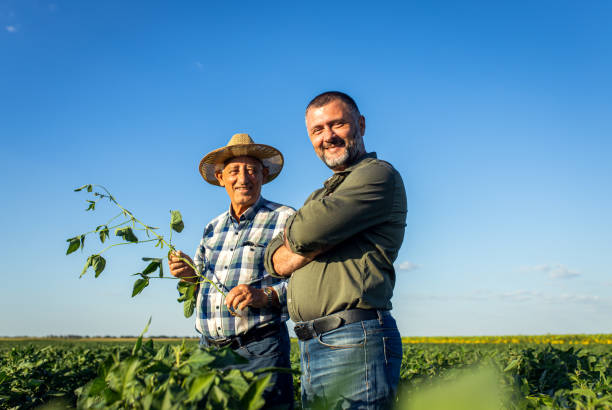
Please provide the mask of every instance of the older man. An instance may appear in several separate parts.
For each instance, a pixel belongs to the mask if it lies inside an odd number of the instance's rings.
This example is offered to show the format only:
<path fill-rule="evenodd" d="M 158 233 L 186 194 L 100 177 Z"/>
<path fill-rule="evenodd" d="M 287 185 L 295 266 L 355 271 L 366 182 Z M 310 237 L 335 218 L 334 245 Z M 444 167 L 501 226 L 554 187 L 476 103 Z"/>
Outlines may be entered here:
<path fill-rule="evenodd" d="M 254 370 L 267 367 L 281 367 L 290 368 L 289 354 L 290 346 L 286 325 L 286 281 L 270 276 L 264 269 L 264 251 L 268 242 L 284 229 L 286 221 L 295 211 L 291 208 L 268 201 L 261 196 L 261 187 L 275 178 L 281 171 L 283 164 L 282 154 L 271 146 L 254 143 L 247 134 L 235 134 L 226 146 L 215 150 L 205 156 L 200 163 L 200 173 L 209 184 L 224 187 L 230 199 L 229 210 L 216 217 L 207 225 L 193 262 L 200 274 L 211 280 L 227 294 L 226 298 L 205 280 L 199 283 L 196 307 L 196 328 L 201 335 L 201 345 L 220 347 L 229 346 L 240 355 L 248 359 L 250 363 L 236 367 L 242 370 Z M 267 406 L 292 407 L 293 401 L 292 375 L 285 373 L 275 373 L 264 395 Z M 184 253 L 180 252 L 169 259 L 171 274 L 189 281 L 197 281 L 196 272 L 180 258 L 189 259 Z M 240 310 L 238 315 L 233 314 L 236 309 Z"/>
<path fill-rule="evenodd" d="M 402 351 L 401 340 L 395 321 L 390 313 L 395 274 L 393 265 L 403 240 L 406 216 L 406 195 L 401 177 L 391 164 L 376 158 L 376 153 L 366 153 L 363 140 L 365 121 L 352 98 L 341 92 L 326 92 L 313 99 L 306 109 L 306 128 L 315 152 L 334 173 L 325 183 L 324 187 L 312 193 L 305 203 L 287 223 L 284 234 L 275 237 L 266 250 L 266 271 L 282 277 L 291 277 L 288 289 L 288 307 L 290 316 L 296 323 L 295 331 L 300 341 L 302 376 L 302 401 L 305 408 L 315 405 L 332 406 L 339 397 L 352 408 L 387 408 L 393 400 L 398 382 Z"/>

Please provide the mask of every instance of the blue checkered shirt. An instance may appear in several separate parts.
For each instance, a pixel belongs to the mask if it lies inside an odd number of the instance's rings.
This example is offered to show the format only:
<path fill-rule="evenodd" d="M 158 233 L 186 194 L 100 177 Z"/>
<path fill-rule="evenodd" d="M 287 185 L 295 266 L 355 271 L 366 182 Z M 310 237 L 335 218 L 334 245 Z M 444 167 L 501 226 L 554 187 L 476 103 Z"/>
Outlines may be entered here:
<path fill-rule="evenodd" d="M 296 211 L 289 207 L 268 201 L 260 196 L 256 203 L 241 215 L 238 221 L 227 211 L 213 219 L 206 227 L 194 260 L 197 269 L 226 293 L 239 284 L 245 284 L 258 288 L 273 287 L 277 294 L 282 308 L 257 308 L 249 307 L 242 312 L 242 317 L 231 315 L 225 305 L 223 296 L 207 282 L 202 282 L 198 291 L 196 307 L 196 330 L 204 336 L 213 339 L 225 338 L 244 333 L 253 328 L 268 322 L 286 321 L 288 317 L 286 301 L 287 281 L 271 277 L 265 270 L 264 265 L 265 247 L 272 238 L 283 231 L 287 220 Z"/>

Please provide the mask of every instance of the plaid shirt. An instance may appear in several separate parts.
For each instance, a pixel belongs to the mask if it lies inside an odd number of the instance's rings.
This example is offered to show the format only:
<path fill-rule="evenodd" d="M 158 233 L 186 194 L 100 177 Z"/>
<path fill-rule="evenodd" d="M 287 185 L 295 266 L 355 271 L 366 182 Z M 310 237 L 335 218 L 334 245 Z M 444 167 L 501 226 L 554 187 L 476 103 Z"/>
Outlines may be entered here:
<path fill-rule="evenodd" d="M 225 305 L 223 296 L 207 282 L 201 282 L 198 292 L 196 307 L 196 330 L 204 336 L 213 339 L 225 338 L 244 333 L 248 330 L 267 322 L 284 321 L 288 319 L 286 300 L 287 281 L 271 277 L 264 269 L 264 257 L 265 247 L 271 239 L 283 230 L 287 219 L 296 212 L 290 207 L 268 201 L 260 196 L 256 203 L 241 215 L 238 222 L 228 210 L 212 220 L 206 227 L 194 260 L 197 269 L 226 293 L 239 284 L 245 284 L 258 288 L 272 287 L 276 291 L 282 308 L 257 308 L 249 307 L 243 312 L 244 317 L 232 316 Z"/>

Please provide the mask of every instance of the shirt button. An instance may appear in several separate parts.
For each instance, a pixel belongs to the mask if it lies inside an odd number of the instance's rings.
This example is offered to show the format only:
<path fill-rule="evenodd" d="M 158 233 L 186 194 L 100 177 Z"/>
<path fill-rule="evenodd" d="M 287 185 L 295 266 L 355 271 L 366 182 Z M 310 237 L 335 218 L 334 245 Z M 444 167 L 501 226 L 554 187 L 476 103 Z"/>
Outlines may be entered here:
<path fill-rule="evenodd" d="M 228 269 L 228 266 L 225 266 L 224 269 Z"/>
<path fill-rule="evenodd" d="M 236 234 L 234 235 L 238 235 L 238 231 L 233 232 Z"/>
<path fill-rule="evenodd" d="M 230 248 L 230 251 L 233 251 L 234 249 L 235 248 Z"/>
<path fill-rule="evenodd" d="M 216 305 L 216 309 L 219 309 L 221 307 L 217 306 Z"/>

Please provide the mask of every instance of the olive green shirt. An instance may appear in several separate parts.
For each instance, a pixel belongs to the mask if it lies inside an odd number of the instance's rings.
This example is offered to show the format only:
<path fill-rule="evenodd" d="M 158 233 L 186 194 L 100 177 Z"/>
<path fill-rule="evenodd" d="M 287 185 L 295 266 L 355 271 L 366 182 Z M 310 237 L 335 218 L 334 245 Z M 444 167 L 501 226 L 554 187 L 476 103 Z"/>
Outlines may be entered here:
<path fill-rule="evenodd" d="M 391 310 L 391 299 L 395 282 L 395 271 L 393 265 L 403 240 L 407 210 L 405 189 L 400 175 L 389 163 L 377 159 L 375 153 L 369 153 L 345 170 L 337 172 L 324 183 L 324 187 L 312 193 L 301 208 L 287 221 L 286 230 L 287 240 L 292 252 L 302 255 L 325 249 L 311 262 L 292 273 L 288 286 L 287 297 L 288 308 L 291 319 L 296 322 L 310 320 L 352 308 Z M 272 255 L 284 242 L 284 235 L 279 235 L 270 242 L 266 250 L 265 269 L 275 277 Z"/>

